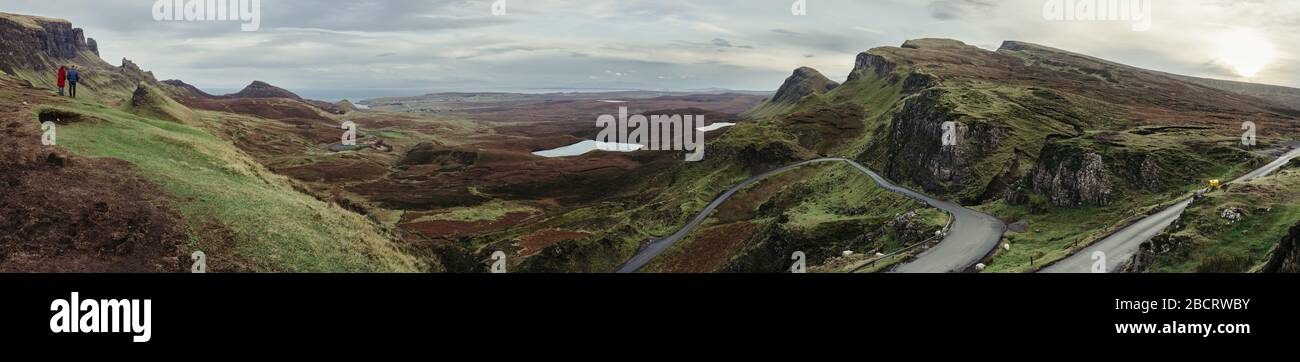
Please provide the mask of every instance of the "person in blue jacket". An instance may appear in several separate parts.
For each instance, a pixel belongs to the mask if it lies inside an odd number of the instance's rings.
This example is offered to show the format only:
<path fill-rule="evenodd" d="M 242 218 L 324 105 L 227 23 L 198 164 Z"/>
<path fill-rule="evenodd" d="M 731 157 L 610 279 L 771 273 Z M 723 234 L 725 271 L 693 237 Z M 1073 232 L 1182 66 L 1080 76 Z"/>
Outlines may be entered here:
<path fill-rule="evenodd" d="M 69 69 L 67 73 L 68 89 L 70 97 L 75 98 L 76 96 L 77 83 L 78 83 L 80 79 L 78 69 L 78 67 L 74 65 Z"/>

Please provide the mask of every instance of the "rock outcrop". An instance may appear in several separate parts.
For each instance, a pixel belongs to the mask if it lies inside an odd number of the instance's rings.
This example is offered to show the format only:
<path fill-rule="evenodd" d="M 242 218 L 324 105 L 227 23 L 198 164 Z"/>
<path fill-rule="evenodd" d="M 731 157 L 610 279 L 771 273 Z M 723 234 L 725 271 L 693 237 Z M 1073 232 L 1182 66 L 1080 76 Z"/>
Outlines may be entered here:
<path fill-rule="evenodd" d="M 1279 243 L 1274 250 L 1268 262 L 1261 271 L 1268 273 L 1300 273 L 1300 245 L 1296 245 L 1300 242 L 1300 223 L 1291 227 L 1288 232 Z"/>
<path fill-rule="evenodd" d="M 134 113 L 170 121 L 186 124 L 197 124 L 201 118 L 192 110 L 170 98 L 166 93 L 145 82 L 140 82 L 132 96 L 128 109 Z"/>
<path fill-rule="evenodd" d="M 82 29 L 75 28 L 66 20 L 5 13 L 0 13 L 0 53 L 0 69 L 12 74 L 17 69 L 29 69 L 39 71 L 50 70 L 52 65 L 48 60 L 71 60 L 89 55 L 98 58 L 97 45 L 93 46 L 85 39 Z"/>
<path fill-rule="evenodd" d="M 478 157 L 478 153 L 472 152 L 460 151 L 445 149 L 441 149 L 430 143 L 420 143 L 407 152 L 405 156 L 397 162 L 397 167 L 402 168 L 425 165 L 434 165 L 439 170 L 446 171 L 463 169 L 474 164 Z"/>
<path fill-rule="evenodd" d="M 839 84 L 827 78 L 815 69 L 807 67 L 800 67 L 794 71 L 792 75 L 788 77 L 772 98 L 772 102 L 780 104 L 792 104 L 796 103 L 801 99 L 810 95 L 824 93 L 832 90 L 839 85 Z"/>
<path fill-rule="evenodd" d="M 939 90 L 926 90 L 904 102 L 902 108 L 894 114 L 889 129 L 888 157 L 884 172 L 890 179 L 903 180 L 919 184 L 927 192 L 946 194 L 959 193 L 967 181 L 975 177 L 972 160 L 985 155 L 988 150 L 996 150 L 1000 139 L 998 130 L 982 125 L 961 123 L 959 114 L 941 102 L 943 92 Z M 944 122 L 954 122 L 956 138 L 968 141 L 970 145 L 943 146 Z"/>
<path fill-rule="evenodd" d="M 165 80 L 160 82 L 163 88 L 174 96 L 182 97 L 208 99 L 217 98 L 214 95 L 207 93 L 196 87 L 179 80 Z"/>
<path fill-rule="evenodd" d="M 1181 217 L 1159 234 L 1140 244 L 1138 251 L 1123 264 L 1119 269 L 1119 273 L 1140 273 L 1147 272 L 1156 261 L 1161 256 L 1177 250 L 1193 243 L 1186 235 L 1179 235 L 1178 232 L 1186 229 L 1186 220 Z"/>
<path fill-rule="evenodd" d="M 1032 189 L 1037 192 L 1046 195 L 1053 205 L 1064 207 L 1073 207 L 1087 205 L 1105 205 L 1110 202 L 1112 190 L 1111 175 L 1102 156 L 1096 153 L 1053 142 L 1045 148 L 1031 173 Z"/>
<path fill-rule="evenodd" d="M 339 111 L 339 113 L 343 114 L 356 112 L 360 110 L 352 103 L 349 100 L 345 99 L 335 104 L 335 105 Z"/>
<path fill-rule="evenodd" d="M 302 98 L 293 92 L 277 87 L 262 81 L 254 81 L 237 93 L 229 94 L 224 97 L 231 98 L 283 98 L 288 99 L 301 100 Z"/>
<path fill-rule="evenodd" d="M 233 99 L 255 99 L 260 98 L 283 99 L 301 101 L 326 112 L 333 114 L 344 114 L 336 104 L 327 102 L 307 99 L 301 97 L 295 93 L 262 81 L 255 81 L 238 92 L 221 96 L 222 98 Z"/>
<path fill-rule="evenodd" d="M 0 68 L 40 88 L 53 89 L 56 81 L 56 69 L 61 66 L 73 66 L 79 69 L 82 79 L 79 85 L 79 97 L 99 100 L 112 104 L 123 104 L 129 101 L 141 81 L 154 86 L 160 85 L 152 73 L 144 70 L 129 60 L 123 59 L 120 66 L 111 65 L 100 58 L 98 42 L 85 38 L 81 29 L 75 28 L 68 20 L 0 13 Z"/>
<path fill-rule="evenodd" d="M 142 82 L 147 82 L 150 84 L 157 84 L 158 82 L 154 75 L 151 71 L 144 71 L 136 64 L 128 59 L 124 58 L 123 57 L 121 65 L 118 70 L 130 80 L 137 83 Z"/>

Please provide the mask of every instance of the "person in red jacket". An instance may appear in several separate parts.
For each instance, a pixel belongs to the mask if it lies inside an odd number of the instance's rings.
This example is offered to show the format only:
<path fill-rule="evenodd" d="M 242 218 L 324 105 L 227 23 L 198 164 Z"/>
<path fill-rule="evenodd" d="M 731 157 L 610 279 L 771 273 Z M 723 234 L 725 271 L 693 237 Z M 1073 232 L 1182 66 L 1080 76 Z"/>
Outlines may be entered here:
<path fill-rule="evenodd" d="M 57 72 L 57 82 L 58 92 L 60 96 L 64 96 L 64 90 L 66 78 L 67 74 L 65 66 L 60 66 Z"/>

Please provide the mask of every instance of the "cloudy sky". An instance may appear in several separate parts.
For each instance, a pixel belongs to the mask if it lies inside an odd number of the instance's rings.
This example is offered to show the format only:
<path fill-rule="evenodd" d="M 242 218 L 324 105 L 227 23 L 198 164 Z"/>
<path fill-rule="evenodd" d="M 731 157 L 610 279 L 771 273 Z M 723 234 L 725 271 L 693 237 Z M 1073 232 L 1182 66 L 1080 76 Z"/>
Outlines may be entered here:
<path fill-rule="evenodd" d="M 308 94 L 321 90 L 339 90 L 365 95 L 389 92 L 416 94 L 438 91 L 535 91 L 561 89 L 704 89 L 774 90 L 796 66 L 813 66 L 837 81 L 846 77 L 857 53 L 878 46 L 895 46 L 910 38 L 935 37 L 953 38 L 993 50 L 1004 40 L 1022 40 L 1070 50 L 1138 66 L 1184 74 L 1294 86 L 1299 86 L 1300 0 L 1153 0 L 1151 30 L 1134 32 L 1132 21 L 1057 21 L 1044 18 L 1044 0 L 806 0 L 806 15 L 792 15 L 793 0 L 505 0 L 505 14 L 493 15 L 492 0 L 261 0 L 261 30 L 242 33 L 238 22 L 157 22 L 152 15 L 154 0 L 5 0 L 0 11 L 65 18 L 98 40 L 102 56 L 112 64 L 127 57 L 163 79 L 178 78 L 207 89 L 240 88 L 255 78 Z"/>

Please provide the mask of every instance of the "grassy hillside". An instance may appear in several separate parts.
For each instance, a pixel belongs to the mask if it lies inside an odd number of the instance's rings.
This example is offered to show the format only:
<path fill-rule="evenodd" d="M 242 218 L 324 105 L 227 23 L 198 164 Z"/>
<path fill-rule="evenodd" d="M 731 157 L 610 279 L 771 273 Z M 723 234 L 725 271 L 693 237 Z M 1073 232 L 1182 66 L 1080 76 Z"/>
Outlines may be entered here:
<path fill-rule="evenodd" d="M 725 203 L 694 232 L 645 268 L 648 272 L 781 272 L 788 268 L 790 254 L 799 250 L 807 254 L 810 269 L 837 260 L 843 251 L 853 251 L 861 256 L 857 261 L 877 252 L 891 252 L 929 236 L 946 224 L 948 215 L 918 202 L 880 188 L 869 178 L 847 164 L 832 163 L 805 166 L 759 182 L 741 191 Z"/>
<path fill-rule="evenodd" d="M 977 207 L 991 214 L 1016 223 L 1004 238 L 1012 246 L 1010 250 L 998 248 L 985 272 L 1030 272 L 1070 255 L 1141 218 L 1154 213 L 1204 187 L 1207 179 L 1231 179 L 1264 163 L 1268 159 L 1234 148 L 1230 138 L 1209 138 L 1188 147 L 1182 140 L 1204 137 L 1194 132 L 1178 132 L 1150 135 L 1120 134 L 1101 132 L 1086 138 L 1059 141 L 1059 147 L 1086 149 L 1068 151 L 1073 154 L 1094 153 L 1107 160 L 1114 160 L 1119 169 L 1140 170 L 1149 158 L 1151 163 L 1162 165 L 1143 172 L 1117 170 L 1106 180 L 1113 188 L 1113 196 L 1104 204 L 1056 205 L 1046 195 L 1024 191 L 1024 199 L 1011 202 L 1000 200 Z"/>
<path fill-rule="evenodd" d="M 1241 120 L 1252 119 L 1269 131 L 1260 136 L 1262 148 L 1272 148 L 1300 134 L 1292 115 L 1258 99 L 1188 82 L 1183 79 L 1047 47 L 1010 41 L 994 53 L 951 40 L 924 39 L 909 41 L 900 47 L 878 47 L 860 55 L 850 79 L 830 92 L 806 96 L 797 103 L 778 105 L 769 103 L 749 113 L 755 124 L 740 127 L 717 143 L 729 142 L 754 148 L 784 143 L 795 160 L 818 154 L 833 154 L 853 158 L 903 185 L 979 208 L 1013 224 L 1006 238 L 1014 247 L 997 251 L 987 271 L 1031 271 L 1087 245 L 1131 221 L 1189 194 L 1209 179 L 1230 179 L 1265 162 L 1266 158 L 1237 145 Z M 941 122 L 956 122 L 958 144 L 954 147 L 940 147 Z M 844 119 L 857 120 L 859 128 L 847 128 Z M 768 153 L 768 160 L 782 160 L 781 155 Z"/>
<path fill-rule="evenodd" d="M 190 249 L 203 251 L 208 255 L 210 268 L 220 271 L 330 272 L 411 272 L 429 270 L 431 266 L 406 253 L 393 237 L 367 219 L 297 191 L 292 181 L 270 172 L 229 143 L 195 127 L 146 117 L 96 103 L 77 102 L 64 106 L 42 108 L 82 114 L 95 120 L 59 127 L 59 144 L 80 155 L 121 159 L 134 164 L 146 178 L 160 185 L 169 195 L 174 207 L 185 216 L 191 233 Z M 203 121 L 214 121 L 220 115 L 201 111 Z"/>
<path fill-rule="evenodd" d="M 1300 170 L 1293 166 L 1274 175 L 1231 186 L 1226 189 L 1209 193 L 1188 207 L 1178 221 L 1163 233 L 1144 245 L 1138 259 L 1140 264 L 1134 267 L 1135 271 L 1168 273 L 1173 272 L 1245 272 L 1254 271 L 1268 261 L 1269 254 L 1292 226 L 1300 219 Z M 1240 213 L 1240 219 L 1232 220 L 1224 215 Z"/>
<path fill-rule="evenodd" d="M 1176 75 L 1170 74 L 1170 76 L 1190 82 L 1213 88 L 1244 95 L 1252 96 L 1276 103 L 1280 107 L 1288 108 L 1296 112 L 1300 112 L 1300 89 L 1280 86 L 1215 79 Z"/>

